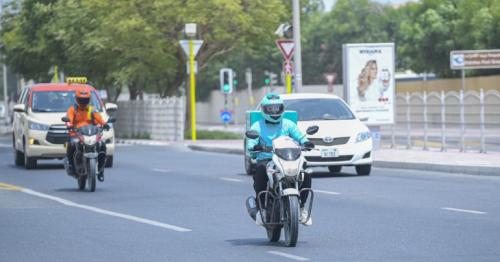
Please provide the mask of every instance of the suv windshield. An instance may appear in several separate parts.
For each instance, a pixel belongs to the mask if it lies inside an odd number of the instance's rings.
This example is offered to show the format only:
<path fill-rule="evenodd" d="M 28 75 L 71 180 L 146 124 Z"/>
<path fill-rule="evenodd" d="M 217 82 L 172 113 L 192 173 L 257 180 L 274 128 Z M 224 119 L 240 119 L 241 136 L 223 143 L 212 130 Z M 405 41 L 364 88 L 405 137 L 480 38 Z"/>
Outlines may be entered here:
<path fill-rule="evenodd" d="M 293 99 L 284 101 L 285 109 L 295 111 L 298 113 L 299 121 L 324 120 L 350 120 L 355 118 L 353 114 L 349 108 L 339 99 L 329 98 L 318 98 L 314 99 Z"/>
<path fill-rule="evenodd" d="M 75 105 L 75 91 L 37 91 L 33 92 L 32 99 L 32 112 L 48 112 L 52 113 L 61 112 L 66 112 L 70 106 Z M 97 97 L 96 93 L 93 90 L 91 97 L 90 105 L 94 107 L 96 111 L 102 112 L 101 104 Z"/>

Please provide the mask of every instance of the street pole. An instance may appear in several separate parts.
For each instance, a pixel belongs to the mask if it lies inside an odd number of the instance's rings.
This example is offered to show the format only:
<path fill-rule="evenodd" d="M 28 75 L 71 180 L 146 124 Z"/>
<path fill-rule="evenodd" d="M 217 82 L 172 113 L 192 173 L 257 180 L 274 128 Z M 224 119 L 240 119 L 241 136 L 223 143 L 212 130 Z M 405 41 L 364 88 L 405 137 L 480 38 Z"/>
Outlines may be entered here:
<path fill-rule="evenodd" d="M 461 72 L 461 86 L 462 92 L 465 92 L 465 69 L 462 69 Z"/>
<path fill-rule="evenodd" d="M 250 68 L 247 68 L 246 73 L 246 78 L 249 101 L 249 103 L 252 107 L 254 104 L 254 100 L 252 88 L 252 72 Z"/>
<path fill-rule="evenodd" d="M 302 88 L 302 66 L 301 49 L 301 45 L 300 38 L 301 40 L 300 31 L 300 7 L 299 0 L 293 0 L 293 38 L 295 46 L 294 60 L 295 66 L 295 92 L 298 93 Z"/>
<path fill-rule="evenodd" d="M 291 74 L 287 73 L 286 74 L 285 78 L 286 84 L 287 94 L 291 94 L 292 92 L 292 78 Z"/>
<path fill-rule="evenodd" d="M 190 106 L 191 114 L 191 137 L 193 142 L 195 142 L 197 138 L 196 135 L 196 104 L 195 88 L 196 88 L 195 84 L 196 84 L 195 80 L 194 55 L 194 51 L 193 40 L 189 38 L 189 52 L 190 74 L 190 100 L 191 108 Z"/>
<path fill-rule="evenodd" d="M 4 60 L 3 67 L 3 80 L 4 98 L 4 107 L 7 114 L 10 112 L 9 110 L 8 97 L 7 99 L 8 94 L 7 85 L 7 65 L 6 67 L 5 62 Z"/>

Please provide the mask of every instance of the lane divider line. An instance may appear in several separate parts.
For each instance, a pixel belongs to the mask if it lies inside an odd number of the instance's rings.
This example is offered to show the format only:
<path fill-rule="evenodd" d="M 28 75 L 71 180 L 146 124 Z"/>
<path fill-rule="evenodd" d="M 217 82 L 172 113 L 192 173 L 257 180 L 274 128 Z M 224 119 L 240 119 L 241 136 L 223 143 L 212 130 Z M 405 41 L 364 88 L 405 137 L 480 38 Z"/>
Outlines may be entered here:
<path fill-rule="evenodd" d="M 0 187 L 6 188 L 24 193 L 41 198 L 51 200 L 59 203 L 66 206 L 83 209 L 89 211 L 96 213 L 102 214 L 119 218 L 140 223 L 158 227 L 175 231 L 180 232 L 189 232 L 193 230 L 185 228 L 164 223 L 148 219 L 107 210 L 91 206 L 76 203 L 72 201 L 54 196 L 46 194 L 31 190 L 32 189 L 23 188 L 8 184 L 0 183 Z"/>
<path fill-rule="evenodd" d="M 314 193 L 315 192 L 331 195 L 340 195 L 342 194 L 338 192 L 330 191 L 318 190 L 313 188 Z"/>
<path fill-rule="evenodd" d="M 476 214 L 487 214 L 487 212 L 472 210 L 461 209 L 457 208 L 447 207 L 443 207 L 440 209 L 451 211 L 467 213 Z"/>
<path fill-rule="evenodd" d="M 221 177 L 220 179 L 225 181 L 236 182 L 243 182 L 243 180 L 239 179 L 225 177 Z"/>
<path fill-rule="evenodd" d="M 308 261 L 311 259 L 307 258 L 298 256 L 289 254 L 283 252 L 277 251 L 267 251 L 267 253 L 275 255 L 284 257 L 295 260 L 300 261 Z"/>

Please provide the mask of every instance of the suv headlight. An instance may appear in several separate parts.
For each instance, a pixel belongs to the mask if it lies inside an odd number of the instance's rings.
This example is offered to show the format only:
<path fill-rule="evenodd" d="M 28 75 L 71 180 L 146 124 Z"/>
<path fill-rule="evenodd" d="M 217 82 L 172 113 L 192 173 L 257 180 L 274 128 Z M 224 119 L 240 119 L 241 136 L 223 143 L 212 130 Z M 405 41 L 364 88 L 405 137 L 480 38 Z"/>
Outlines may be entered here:
<path fill-rule="evenodd" d="M 359 133 L 358 134 L 356 139 L 356 143 L 362 142 L 367 140 L 371 138 L 371 133 L 369 132 L 361 132 Z"/>
<path fill-rule="evenodd" d="M 49 125 L 46 125 L 44 124 L 31 121 L 28 121 L 28 125 L 29 129 L 34 130 L 47 131 L 49 129 Z"/>

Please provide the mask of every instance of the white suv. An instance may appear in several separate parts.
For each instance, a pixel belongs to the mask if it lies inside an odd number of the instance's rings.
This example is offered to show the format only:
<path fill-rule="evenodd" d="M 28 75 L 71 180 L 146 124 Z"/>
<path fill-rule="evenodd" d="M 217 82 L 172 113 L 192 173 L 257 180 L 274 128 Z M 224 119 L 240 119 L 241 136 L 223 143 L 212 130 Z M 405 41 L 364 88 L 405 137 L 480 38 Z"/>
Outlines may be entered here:
<path fill-rule="evenodd" d="M 31 169 L 35 168 L 39 159 L 63 159 L 66 155 L 66 151 L 65 144 L 68 140 L 68 136 L 67 129 L 61 119 L 66 113 L 67 109 L 75 103 L 75 93 L 76 89 L 85 86 L 92 89 L 92 95 L 90 104 L 103 116 L 104 120 L 108 120 L 107 110 L 117 110 L 117 105 L 108 103 L 104 106 L 95 89 L 87 85 L 59 83 L 48 83 L 46 84 L 38 84 L 24 88 L 19 99 L 18 104 L 14 106 L 13 137 L 13 145 L 15 156 L 15 163 L 18 167 L 24 165 L 27 169 Z M 112 127 L 110 130 L 103 133 L 103 139 L 106 143 L 107 153 L 106 167 L 112 167 L 115 148 L 114 130 Z"/>

